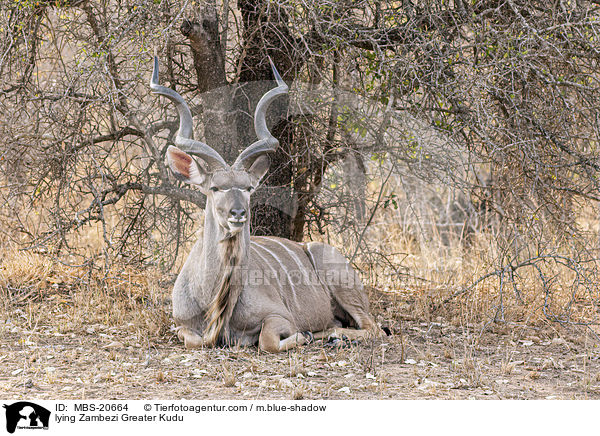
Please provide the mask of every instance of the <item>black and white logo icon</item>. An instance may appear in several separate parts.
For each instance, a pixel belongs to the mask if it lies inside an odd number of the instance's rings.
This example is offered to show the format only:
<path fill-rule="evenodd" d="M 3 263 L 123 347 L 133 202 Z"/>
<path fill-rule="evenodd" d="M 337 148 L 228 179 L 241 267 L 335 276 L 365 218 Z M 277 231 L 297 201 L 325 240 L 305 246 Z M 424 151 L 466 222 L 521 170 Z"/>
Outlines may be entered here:
<path fill-rule="evenodd" d="M 9 433 L 14 433 L 16 429 L 48 429 L 50 416 L 51 412 L 45 408 L 34 403 L 22 401 L 24 402 L 17 402 L 10 405 L 4 405 L 6 416 L 6 428 Z"/>

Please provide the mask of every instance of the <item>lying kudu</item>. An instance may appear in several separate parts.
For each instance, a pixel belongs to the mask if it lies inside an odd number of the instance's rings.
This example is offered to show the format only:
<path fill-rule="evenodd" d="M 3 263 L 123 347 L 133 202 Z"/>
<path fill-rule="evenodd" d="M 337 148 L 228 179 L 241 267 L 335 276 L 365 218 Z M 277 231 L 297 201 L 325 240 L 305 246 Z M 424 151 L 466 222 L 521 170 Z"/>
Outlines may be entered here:
<path fill-rule="evenodd" d="M 170 145 L 166 153 L 169 166 L 178 179 L 197 186 L 206 197 L 203 239 L 197 241 L 175 283 L 172 296 L 174 317 L 178 330 L 178 337 L 190 348 L 226 343 L 244 345 L 258 344 L 261 350 L 278 352 L 304 344 L 313 338 L 323 338 L 335 333 L 354 339 L 381 332 L 369 314 L 367 295 L 357 274 L 339 251 L 323 243 L 299 243 L 276 237 L 250 237 L 250 197 L 269 168 L 268 153 L 275 150 L 279 144 L 266 127 L 265 114 L 271 102 L 278 96 L 287 93 L 288 89 L 271 62 L 278 86 L 265 94 L 256 106 L 254 124 L 258 140 L 243 151 L 232 166 L 228 165 L 218 153 L 206 144 L 192 139 L 192 116 L 187 104 L 178 93 L 159 84 L 158 61 L 156 57 L 150 87 L 153 92 L 165 96 L 175 104 L 179 113 L 180 124 L 175 143 L 179 148 Z M 342 328 L 343 324 L 361 329 Z M 189 154 L 199 157 L 196 162 Z"/>

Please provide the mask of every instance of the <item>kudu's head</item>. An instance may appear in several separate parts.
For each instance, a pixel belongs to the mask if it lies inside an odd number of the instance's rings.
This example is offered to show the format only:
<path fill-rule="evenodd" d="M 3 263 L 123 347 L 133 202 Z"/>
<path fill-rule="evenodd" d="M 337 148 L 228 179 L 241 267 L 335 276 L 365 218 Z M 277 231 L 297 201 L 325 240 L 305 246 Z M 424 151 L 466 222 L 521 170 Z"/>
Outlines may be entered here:
<path fill-rule="evenodd" d="M 175 143 L 178 147 L 169 146 L 167 150 L 167 158 L 170 168 L 178 179 L 197 186 L 207 197 L 207 206 L 212 208 L 212 214 L 224 232 L 232 235 L 241 231 L 249 222 L 250 195 L 256 188 L 261 179 L 267 172 L 269 165 L 268 153 L 275 151 L 279 141 L 271 135 L 266 124 L 266 112 L 271 102 L 278 96 L 288 92 L 288 88 L 271 62 L 272 69 L 278 86 L 265 94 L 260 100 L 255 110 L 254 121 L 255 130 L 258 140 L 241 152 L 232 166 L 228 165 L 220 155 L 208 145 L 193 139 L 193 124 L 190 109 L 182 97 L 172 89 L 159 85 L 158 68 L 158 58 L 154 57 L 154 68 L 150 86 L 152 92 L 165 96 L 175 104 L 179 113 L 180 124 Z M 197 156 L 198 160 L 194 160 L 190 155 Z"/>

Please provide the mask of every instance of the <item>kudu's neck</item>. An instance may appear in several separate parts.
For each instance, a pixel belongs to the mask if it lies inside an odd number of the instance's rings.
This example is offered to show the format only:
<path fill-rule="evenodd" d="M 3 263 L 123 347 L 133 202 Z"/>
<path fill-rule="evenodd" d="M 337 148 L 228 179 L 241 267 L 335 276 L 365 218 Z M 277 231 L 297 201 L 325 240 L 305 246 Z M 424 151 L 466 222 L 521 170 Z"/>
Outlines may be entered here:
<path fill-rule="evenodd" d="M 206 203 L 204 224 L 203 241 L 203 263 L 207 266 L 211 266 L 216 267 L 224 265 L 231 265 L 231 260 L 235 261 L 235 265 L 244 266 L 247 261 L 247 252 L 249 245 L 250 238 L 249 223 L 249 218 L 242 230 L 233 236 L 227 231 L 220 226 L 214 213 L 213 208 L 212 199 L 208 198 Z M 232 247 L 240 248 L 234 252 L 240 254 L 234 258 L 224 256 L 230 252 Z M 208 275 L 216 274 L 221 268 L 213 268 L 204 272 Z"/>
<path fill-rule="evenodd" d="M 203 285 L 205 292 L 210 293 L 210 303 L 206 313 L 207 327 L 204 335 L 205 339 L 214 345 L 220 337 L 227 341 L 229 331 L 228 323 L 238 298 L 243 288 L 243 274 L 248 262 L 248 252 L 250 239 L 249 224 L 249 219 L 240 232 L 232 235 L 220 226 L 213 211 L 212 199 L 208 198 L 206 204 L 205 215 L 202 263 Z"/>

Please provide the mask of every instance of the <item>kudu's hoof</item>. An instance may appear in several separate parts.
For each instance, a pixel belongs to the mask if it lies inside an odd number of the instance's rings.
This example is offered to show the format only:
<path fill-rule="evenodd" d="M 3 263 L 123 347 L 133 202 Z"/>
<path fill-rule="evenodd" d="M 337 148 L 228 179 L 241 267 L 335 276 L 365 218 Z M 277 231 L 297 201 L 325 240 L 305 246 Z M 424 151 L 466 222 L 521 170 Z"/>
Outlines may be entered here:
<path fill-rule="evenodd" d="M 338 336 L 334 334 L 329 336 L 327 341 L 324 346 L 335 348 L 346 348 L 358 345 L 358 340 L 352 340 L 345 335 Z"/>
<path fill-rule="evenodd" d="M 310 344 L 314 342 L 314 337 L 312 333 L 313 332 L 307 331 L 303 331 L 305 332 L 301 332 L 304 337 L 306 341 L 305 344 Z"/>
<path fill-rule="evenodd" d="M 202 337 L 197 334 L 186 328 L 182 328 L 177 331 L 177 335 L 179 339 L 183 342 L 186 349 L 193 349 L 200 348 L 204 345 L 204 341 Z"/>

